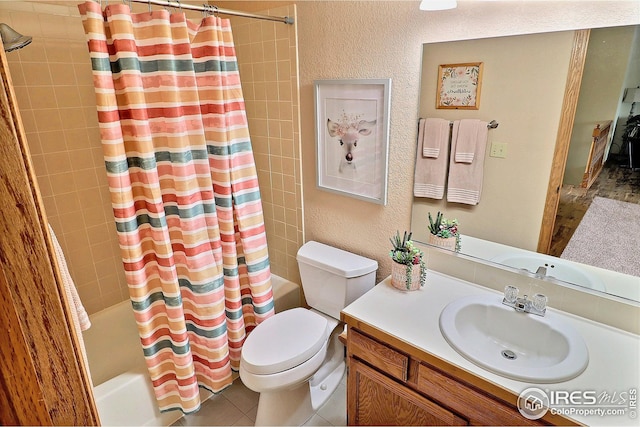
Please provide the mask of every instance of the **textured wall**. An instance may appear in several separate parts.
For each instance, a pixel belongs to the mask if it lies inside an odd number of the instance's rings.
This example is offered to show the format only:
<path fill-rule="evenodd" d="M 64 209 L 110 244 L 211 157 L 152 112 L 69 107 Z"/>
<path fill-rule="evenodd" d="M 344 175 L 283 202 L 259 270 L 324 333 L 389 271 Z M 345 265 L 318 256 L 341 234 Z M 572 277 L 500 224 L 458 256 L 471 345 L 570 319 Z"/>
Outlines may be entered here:
<path fill-rule="evenodd" d="M 409 228 L 412 202 L 413 152 L 417 131 L 415 123 L 418 116 L 422 43 L 626 24 L 637 24 L 640 18 L 640 2 L 481 2 L 459 1 L 458 9 L 438 12 L 418 11 L 418 1 L 306 1 L 297 3 L 300 74 L 300 106 L 304 196 L 305 234 L 307 240 L 319 240 L 376 259 L 380 264 L 379 279 L 390 273 L 389 246 L 388 237 L 397 231 Z M 392 78 L 389 156 L 388 206 L 381 206 L 322 191 L 316 188 L 314 103 L 313 98 L 313 80 L 365 78 Z"/>

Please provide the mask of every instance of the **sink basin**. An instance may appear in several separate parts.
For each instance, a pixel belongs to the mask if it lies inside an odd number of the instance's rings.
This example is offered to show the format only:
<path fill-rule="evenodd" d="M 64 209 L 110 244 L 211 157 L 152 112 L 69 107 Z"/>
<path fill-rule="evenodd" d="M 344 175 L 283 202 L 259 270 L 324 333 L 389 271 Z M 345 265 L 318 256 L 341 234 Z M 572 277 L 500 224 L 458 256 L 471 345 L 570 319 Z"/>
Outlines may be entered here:
<path fill-rule="evenodd" d="M 588 288 L 605 292 L 606 290 L 604 282 L 599 277 L 595 276 L 573 264 L 558 258 L 536 253 L 523 254 L 519 253 L 506 253 L 492 258 L 491 261 L 515 268 L 526 270 L 532 273 L 536 272 L 538 268 L 542 266 L 546 267 L 546 277 L 553 278 L 563 281 L 583 286 Z"/>
<path fill-rule="evenodd" d="M 502 304 L 502 297 L 498 295 L 474 295 L 455 300 L 445 307 L 440 316 L 440 329 L 447 342 L 459 353 L 474 364 L 507 378 L 534 383 L 555 383 L 572 379 L 584 371 L 589 361 L 588 350 L 584 341 L 577 331 L 553 313 L 549 312 L 543 317 L 535 315 L 517 312 L 512 308 Z"/>

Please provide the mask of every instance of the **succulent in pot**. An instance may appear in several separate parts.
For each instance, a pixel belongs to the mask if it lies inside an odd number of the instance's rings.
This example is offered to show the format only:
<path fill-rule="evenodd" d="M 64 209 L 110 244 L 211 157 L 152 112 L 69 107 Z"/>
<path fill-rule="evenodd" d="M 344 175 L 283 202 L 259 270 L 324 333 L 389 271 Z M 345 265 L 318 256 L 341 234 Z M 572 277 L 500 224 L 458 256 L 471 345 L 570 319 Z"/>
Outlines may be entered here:
<path fill-rule="evenodd" d="M 430 234 L 429 239 L 429 243 L 432 244 L 459 252 L 461 248 L 461 237 L 458 228 L 459 223 L 457 219 L 449 220 L 438 210 L 435 221 L 429 211 L 428 215 L 429 223 L 428 227 Z"/>
<path fill-rule="evenodd" d="M 392 246 L 389 254 L 394 263 L 392 266 L 392 285 L 398 289 L 415 290 L 424 285 L 426 278 L 426 265 L 423 259 L 423 253 L 420 249 L 416 247 L 411 239 L 412 233 L 405 232 L 401 238 L 398 230 L 396 235 L 390 239 Z"/>

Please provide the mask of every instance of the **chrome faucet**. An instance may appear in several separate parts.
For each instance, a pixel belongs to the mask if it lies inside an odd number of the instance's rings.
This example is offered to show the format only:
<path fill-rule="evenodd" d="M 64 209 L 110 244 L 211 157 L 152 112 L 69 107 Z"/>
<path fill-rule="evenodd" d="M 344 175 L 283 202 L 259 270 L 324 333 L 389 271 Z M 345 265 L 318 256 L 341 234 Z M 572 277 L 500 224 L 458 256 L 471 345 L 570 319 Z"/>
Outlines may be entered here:
<path fill-rule="evenodd" d="M 547 268 L 545 266 L 541 266 L 539 267 L 538 267 L 535 273 L 536 276 L 542 277 L 546 276 L 547 272 Z"/>
<path fill-rule="evenodd" d="M 544 316 L 546 312 L 546 307 L 548 298 L 544 295 L 538 293 L 533 296 L 533 299 L 529 300 L 527 294 L 522 297 L 518 297 L 519 289 L 514 286 L 509 285 L 505 287 L 504 296 L 502 303 L 514 309 L 519 312 L 529 313 L 541 316 Z"/>

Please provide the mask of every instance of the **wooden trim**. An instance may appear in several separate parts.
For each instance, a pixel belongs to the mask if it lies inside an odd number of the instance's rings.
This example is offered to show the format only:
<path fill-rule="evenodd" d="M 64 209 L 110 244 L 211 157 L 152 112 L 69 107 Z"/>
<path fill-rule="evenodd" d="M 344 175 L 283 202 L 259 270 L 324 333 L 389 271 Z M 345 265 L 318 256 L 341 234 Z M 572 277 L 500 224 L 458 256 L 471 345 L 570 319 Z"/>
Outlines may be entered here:
<path fill-rule="evenodd" d="M 561 114 L 547 192 L 540 231 L 537 251 L 541 253 L 549 253 L 553 234 L 555 221 L 566 164 L 572 133 L 584 68 L 589 38 L 590 30 L 577 30 L 575 33 L 569 66 L 563 104 Z"/>
<path fill-rule="evenodd" d="M 0 203 L 0 263 L 9 288 L 13 309 L 17 315 L 27 346 L 15 349 L 14 357 L 32 361 L 37 377 L 37 386 L 44 399 L 41 403 L 48 411 L 52 423 L 56 425 L 99 425 L 99 420 L 93 397 L 89 375 L 85 367 L 58 269 L 56 265 L 46 219 L 30 157 L 26 139 L 22 125 L 4 51 L 0 49 L 0 76 L 2 87 L 0 98 Z M 3 385 L 2 392 L 11 400 L 20 399 L 20 395 Z M 27 387 L 37 387 L 31 381 Z"/>
<path fill-rule="evenodd" d="M 5 275 L 0 266 L 0 332 L 3 338 L 3 343 L 0 347 L 0 386 L 2 391 L 0 395 L 0 425 L 52 425 L 52 421 L 38 381 L 34 364 L 30 357 L 27 341 L 24 336 Z"/>
<path fill-rule="evenodd" d="M 581 186 L 582 188 L 589 189 L 598 177 L 603 168 L 605 152 L 607 146 L 610 139 L 609 134 L 611 127 L 612 121 L 609 120 L 602 123 L 597 124 L 592 133 L 592 140 L 588 158 Z"/>
<path fill-rule="evenodd" d="M 353 329 L 349 329 L 348 336 L 348 355 L 355 356 L 369 363 L 389 375 L 402 381 L 407 381 L 408 377 L 408 372 L 409 358 L 405 355 L 389 347 L 369 338 Z"/>

